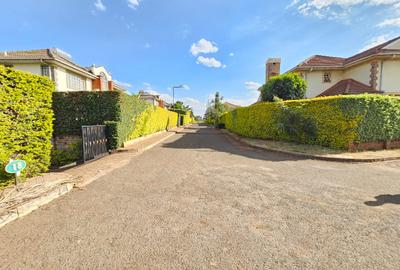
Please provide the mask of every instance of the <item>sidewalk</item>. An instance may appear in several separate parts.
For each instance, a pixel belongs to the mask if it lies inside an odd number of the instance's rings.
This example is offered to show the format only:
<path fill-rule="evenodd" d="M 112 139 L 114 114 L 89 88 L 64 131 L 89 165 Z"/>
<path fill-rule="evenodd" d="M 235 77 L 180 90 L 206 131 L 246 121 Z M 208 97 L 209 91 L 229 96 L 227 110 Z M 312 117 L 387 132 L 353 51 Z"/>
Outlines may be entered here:
<path fill-rule="evenodd" d="M 292 155 L 305 158 L 339 162 L 374 162 L 394 160 L 400 159 L 400 149 L 375 151 L 351 152 L 345 152 L 342 150 L 337 150 L 315 145 L 305 145 L 287 142 L 245 138 L 226 130 L 221 130 L 221 132 L 238 141 L 254 148 L 263 150 Z"/>
<path fill-rule="evenodd" d="M 22 217 L 57 198 L 68 193 L 74 188 L 83 188 L 87 185 L 103 176 L 128 164 L 132 158 L 149 149 L 172 136 L 184 128 L 176 128 L 176 129 L 147 136 L 130 142 L 129 146 L 120 149 L 111 155 L 80 165 L 67 169 L 46 173 L 41 176 L 30 179 L 23 183 L 19 184 L 19 192 L 12 185 L 0 192 L 0 228 L 10 222 L 20 217 Z"/>

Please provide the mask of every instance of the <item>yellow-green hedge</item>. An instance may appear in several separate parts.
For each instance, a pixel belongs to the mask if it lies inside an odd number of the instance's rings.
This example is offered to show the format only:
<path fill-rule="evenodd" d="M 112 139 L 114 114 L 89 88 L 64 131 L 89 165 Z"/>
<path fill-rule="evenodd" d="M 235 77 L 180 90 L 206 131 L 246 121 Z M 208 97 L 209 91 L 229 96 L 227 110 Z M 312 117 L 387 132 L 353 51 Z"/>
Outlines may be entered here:
<path fill-rule="evenodd" d="M 246 137 L 299 142 L 307 144 L 314 144 L 336 148 L 347 149 L 350 143 L 393 140 L 400 139 L 400 98 L 378 95 L 350 95 L 348 96 L 339 96 L 290 101 L 273 103 L 269 102 L 259 103 L 249 107 L 239 108 L 222 116 L 221 120 L 229 130 Z"/>
<path fill-rule="evenodd" d="M 192 117 L 192 113 L 193 112 L 189 111 L 182 117 L 184 117 L 183 121 L 183 125 L 186 125 L 194 123 L 194 119 Z"/>
<path fill-rule="evenodd" d="M 54 90 L 55 86 L 48 78 L 6 68 L 0 65 L 0 186 L 7 183 L 7 179 L 12 176 L 5 173 L 4 168 L 10 158 L 19 159 L 24 159 L 27 163 L 27 168 L 23 172 L 23 176 L 31 176 L 46 171 L 50 164 L 51 140 L 53 128 L 52 94 Z"/>
<path fill-rule="evenodd" d="M 174 112 L 158 107 L 151 106 L 149 107 L 137 117 L 134 130 L 129 137 L 129 139 L 133 139 L 151 134 L 168 129 L 176 127 L 178 122 L 178 114 Z"/>

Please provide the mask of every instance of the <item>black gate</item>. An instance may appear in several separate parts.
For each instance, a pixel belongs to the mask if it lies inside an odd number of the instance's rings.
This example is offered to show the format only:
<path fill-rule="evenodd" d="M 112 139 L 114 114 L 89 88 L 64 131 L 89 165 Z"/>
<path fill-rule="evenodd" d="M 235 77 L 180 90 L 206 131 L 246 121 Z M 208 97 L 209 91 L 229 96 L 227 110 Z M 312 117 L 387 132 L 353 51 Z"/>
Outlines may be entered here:
<path fill-rule="evenodd" d="M 106 130 L 106 126 L 102 125 L 96 125 L 92 126 L 82 126 L 82 131 L 83 153 L 83 161 L 85 162 L 89 160 L 95 159 L 105 155 L 108 153 L 107 147 Z"/>

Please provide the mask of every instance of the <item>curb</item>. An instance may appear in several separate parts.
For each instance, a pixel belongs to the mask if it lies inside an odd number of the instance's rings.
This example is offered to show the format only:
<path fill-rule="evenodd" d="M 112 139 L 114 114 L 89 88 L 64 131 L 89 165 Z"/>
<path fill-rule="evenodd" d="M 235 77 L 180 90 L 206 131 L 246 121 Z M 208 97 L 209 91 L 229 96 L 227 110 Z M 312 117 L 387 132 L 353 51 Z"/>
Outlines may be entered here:
<path fill-rule="evenodd" d="M 266 148 L 250 144 L 242 140 L 240 136 L 231 132 L 227 130 L 220 130 L 220 132 L 241 143 L 253 148 L 264 151 L 277 153 L 289 155 L 303 158 L 307 159 L 311 159 L 318 160 L 334 162 L 349 163 L 367 163 L 380 162 L 387 161 L 400 160 L 400 155 L 399 157 L 377 158 L 365 158 L 367 159 L 348 158 L 330 157 L 314 155 L 288 151 L 273 149 Z"/>
<path fill-rule="evenodd" d="M 46 193 L 39 197 L 29 201 L 19 206 L 8 213 L 0 216 L 0 228 L 9 223 L 21 217 L 25 216 L 44 205 L 68 193 L 72 190 L 74 186 L 71 182 L 57 187 L 51 191 Z"/>
<path fill-rule="evenodd" d="M 95 176 L 84 182 L 80 183 L 69 183 L 63 184 L 44 194 L 21 205 L 5 214 L 0 216 L 0 228 L 13 221 L 21 217 L 25 216 L 41 207 L 62 196 L 70 192 L 75 188 L 81 188 L 93 182 L 99 178 L 112 171 L 117 168 L 113 168 L 113 169 L 109 171 L 105 171 Z M 184 128 L 175 128 L 177 129 L 170 130 L 170 134 L 145 147 L 138 149 L 137 153 L 140 154 L 152 148 L 167 139 L 171 137 Z M 158 132 L 138 139 L 134 142 L 139 142 L 167 132 L 166 130 L 162 132 Z M 132 140 L 129 145 L 133 145 Z"/>

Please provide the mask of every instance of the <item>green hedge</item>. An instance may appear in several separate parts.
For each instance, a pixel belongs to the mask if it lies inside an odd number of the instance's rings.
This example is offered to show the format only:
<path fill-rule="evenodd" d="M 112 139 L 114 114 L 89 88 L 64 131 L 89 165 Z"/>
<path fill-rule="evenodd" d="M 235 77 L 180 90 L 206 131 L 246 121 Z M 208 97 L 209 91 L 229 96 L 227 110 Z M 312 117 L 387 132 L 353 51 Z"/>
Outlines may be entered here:
<path fill-rule="evenodd" d="M 151 134 L 160 131 L 176 127 L 178 123 L 178 113 L 174 112 L 158 107 L 148 106 L 144 112 L 140 114 L 136 121 L 136 123 L 133 132 L 130 134 L 129 139 L 133 139 Z"/>
<path fill-rule="evenodd" d="M 380 95 L 350 95 L 348 96 L 339 96 L 272 103 L 272 102 L 259 103 L 249 107 L 239 108 L 223 115 L 221 120 L 229 130 L 247 137 L 254 138 L 290 141 L 308 144 L 315 144 L 334 148 L 345 149 L 352 143 L 393 140 L 400 139 L 400 98 Z"/>
<path fill-rule="evenodd" d="M 50 163 L 51 140 L 53 129 L 52 123 L 53 113 L 51 109 L 52 103 L 52 96 L 55 86 L 48 78 L 14 70 L 0 66 L 0 185 L 4 184 L 10 176 L 3 171 L 5 166 L 12 157 L 25 160 L 27 161 L 27 168 L 24 172 L 23 176 L 31 176 L 46 171 Z"/>
<path fill-rule="evenodd" d="M 120 102 L 122 94 L 118 92 L 109 91 L 107 92 L 93 92 L 82 91 L 78 92 L 57 92 L 53 93 L 53 108 L 55 116 L 54 125 L 54 136 L 67 135 L 81 135 L 81 125 L 99 125 L 104 124 L 105 121 L 120 121 L 121 107 Z"/>

